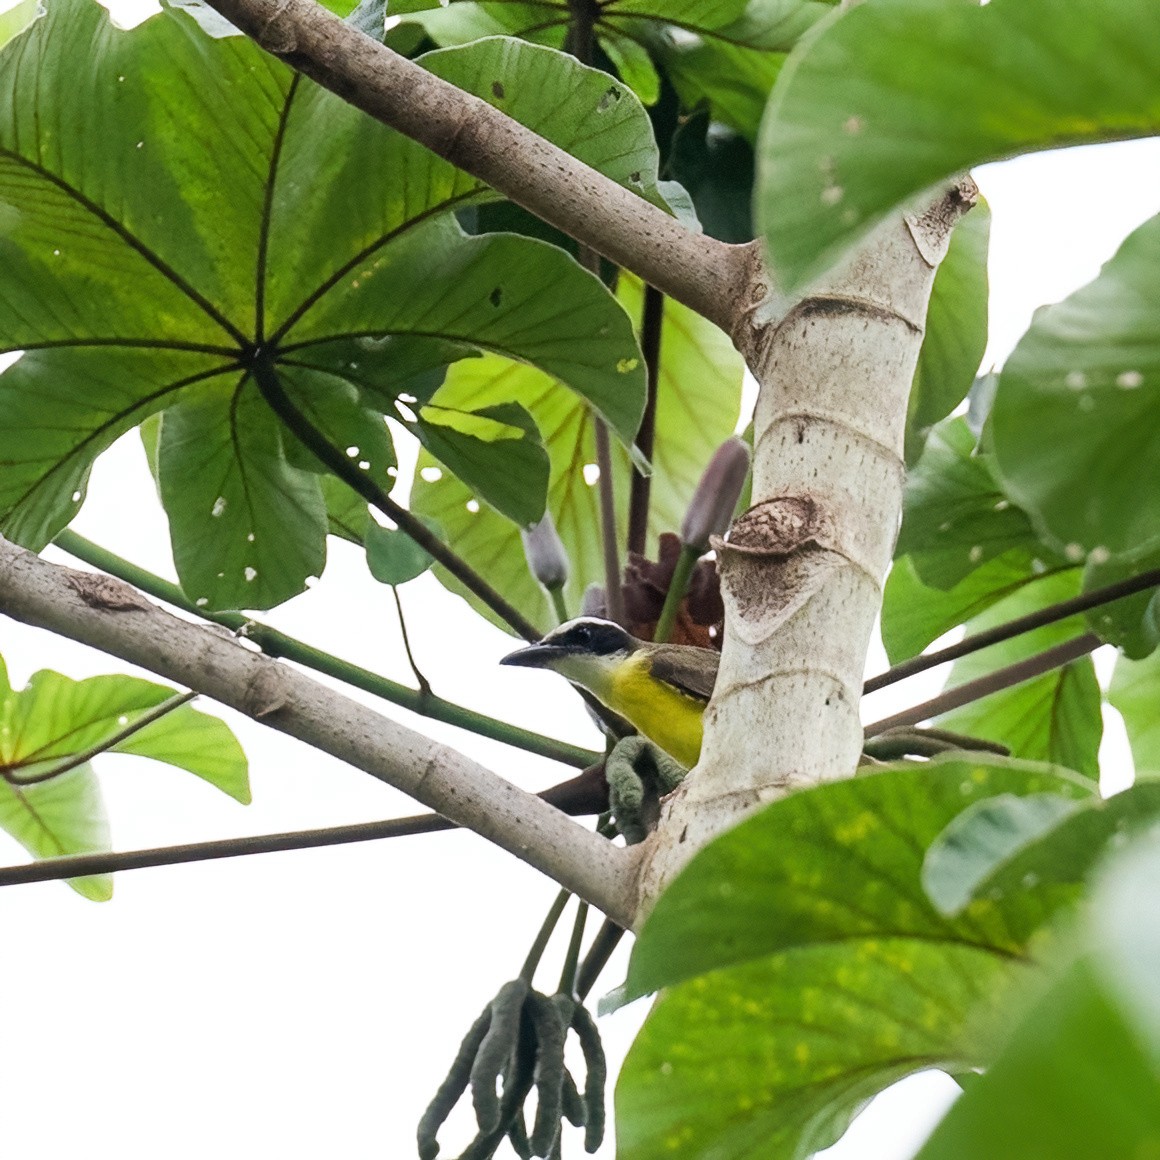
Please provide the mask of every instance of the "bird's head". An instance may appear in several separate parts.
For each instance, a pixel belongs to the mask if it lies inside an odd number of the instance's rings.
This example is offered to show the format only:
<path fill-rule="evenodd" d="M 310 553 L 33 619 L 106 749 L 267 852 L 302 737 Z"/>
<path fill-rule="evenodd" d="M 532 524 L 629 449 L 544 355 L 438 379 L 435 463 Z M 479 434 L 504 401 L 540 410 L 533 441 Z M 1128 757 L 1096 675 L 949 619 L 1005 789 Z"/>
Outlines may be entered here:
<path fill-rule="evenodd" d="M 583 617 L 566 622 L 548 634 L 539 642 L 517 650 L 502 658 L 500 664 L 550 669 L 600 695 L 606 689 L 617 666 L 639 647 L 641 643 L 614 622 L 592 617 Z"/>

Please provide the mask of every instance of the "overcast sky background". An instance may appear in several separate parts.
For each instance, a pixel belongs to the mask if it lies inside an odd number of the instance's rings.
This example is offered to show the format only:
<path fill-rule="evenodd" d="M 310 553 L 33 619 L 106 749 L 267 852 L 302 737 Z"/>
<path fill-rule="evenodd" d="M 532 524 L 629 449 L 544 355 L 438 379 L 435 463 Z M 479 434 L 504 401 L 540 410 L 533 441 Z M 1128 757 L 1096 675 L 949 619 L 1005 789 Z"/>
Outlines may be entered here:
<path fill-rule="evenodd" d="M 445 1072 L 463 1033 L 501 983 L 516 973 L 556 887 L 472 834 L 452 833 L 121 874 L 112 903 L 93 905 L 59 882 L 0 889 L 9 989 L 4 1017 L 5 1075 L 0 1095 L 4 1154 L 22 1160 L 60 1160 L 86 1154 L 136 1160 L 280 1156 L 281 1160 L 412 1156 L 415 1122 Z M 976 176 L 992 207 L 992 339 L 986 365 L 1001 363 L 1040 304 L 1057 300 L 1093 277 L 1129 230 L 1160 209 L 1160 145 L 1149 141 L 1048 154 L 987 167 Z M 97 762 L 118 850 L 377 819 L 418 812 L 414 803 L 364 774 L 204 701 L 233 725 L 250 759 L 254 804 L 247 809 L 190 775 L 131 757 L 103 757 Z M 565 683 L 544 674 L 495 667 L 512 642 L 426 576 L 401 589 L 415 655 L 439 695 L 542 732 L 595 747 L 596 733 Z M 390 591 L 371 580 L 356 549 L 332 540 L 327 570 L 320 585 L 262 619 L 342 657 L 402 681 L 410 681 Z M 172 577 L 165 523 L 136 436 L 129 436 L 98 463 L 76 530 L 140 564 Z M 904 1160 L 958 1090 L 941 1074 L 908 1079 L 878 1099 L 827 1157 L 833 1160 Z M 132 670 L 120 661 L 0 618 L 0 648 L 17 688 L 39 667 L 75 677 Z M 363 697 L 381 711 L 457 747 L 526 788 L 537 790 L 567 775 L 562 767 Z M 600 1022 L 614 1072 L 648 1006 L 640 1003 Z M 932 695 L 942 675 L 880 693 L 866 702 L 867 721 Z M 1122 785 L 1129 769 L 1122 733 L 1113 719 L 1107 741 L 1115 782 Z M 17 843 L 0 833 L 0 863 L 25 860 Z M 623 977 L 623 951 L 597 987 L 601 994 Z M 468 1136 L 464 1118 L 443 1148 L 454 1157 Z M 552 956 L 539 982 L 553 990 L 560 959 Z M 886 667 L 876 646 L 867 672 Z M 583 1154 L 574 1136 L 565 1155 Z"/>

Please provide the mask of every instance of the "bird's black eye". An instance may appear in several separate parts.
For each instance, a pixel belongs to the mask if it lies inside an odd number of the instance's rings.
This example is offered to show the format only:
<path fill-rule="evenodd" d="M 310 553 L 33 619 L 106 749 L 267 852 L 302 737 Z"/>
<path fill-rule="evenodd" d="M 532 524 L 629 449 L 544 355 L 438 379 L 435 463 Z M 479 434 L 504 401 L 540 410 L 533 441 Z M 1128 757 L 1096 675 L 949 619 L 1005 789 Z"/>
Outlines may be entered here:
<path fill-rule="evenodd" d="M 591 640 L 591 631 L 588 625 L 581 624 L 575 627 L 573 634 L 577 644 L 588 645 Z"/>

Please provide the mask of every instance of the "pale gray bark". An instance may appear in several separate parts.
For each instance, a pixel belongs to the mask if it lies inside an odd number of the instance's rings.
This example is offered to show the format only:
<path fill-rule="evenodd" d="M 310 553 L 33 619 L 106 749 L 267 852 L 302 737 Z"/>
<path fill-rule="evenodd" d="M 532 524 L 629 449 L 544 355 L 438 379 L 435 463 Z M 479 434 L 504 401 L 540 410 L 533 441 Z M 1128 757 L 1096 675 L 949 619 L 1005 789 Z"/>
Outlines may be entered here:
<path fill-rule="evenodd" d="M 456 751 L 383 716 L 281 662 L 267 658 L 224 630 L 185 621 L 159 608 L 134 589 L 113 578 L 54 565 L 0 538 L 0 611 L 17 620 L 87 644 L 196 691 L 367 772 L 519 857 L 627 926 L 632 921 L 635 853 L 612 845 L 592 831 Z"/>
<path fill-rule="evenodd" d="M 788 305 L 772 294 L 754 313 L 743 351 L 761 387 L 754 419 L 753 505 L 717 547 L 726 612 L 725 644 L 714 697 L 705 715 L 705 738 L 700 764 L 666 803 L 641 880 L 645 908 L 696 850 L 753 809 L 794 789 L 853 774 L 861 751 L 860 697 L 866 652 L 899 525 L 904 481 L 903 441 L 908 398 L 924 330 L 931 285 L 954 224 L 975 197 L 973 183 L 963 182 L 919 217 L 891 218 L 800 300 Z"/>

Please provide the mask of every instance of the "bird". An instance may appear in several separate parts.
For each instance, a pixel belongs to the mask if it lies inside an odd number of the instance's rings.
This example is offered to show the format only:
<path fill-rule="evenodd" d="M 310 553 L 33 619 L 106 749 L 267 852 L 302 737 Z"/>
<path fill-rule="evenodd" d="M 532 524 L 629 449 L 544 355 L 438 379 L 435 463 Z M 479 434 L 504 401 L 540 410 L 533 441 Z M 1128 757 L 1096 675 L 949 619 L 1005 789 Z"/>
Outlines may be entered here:
<path fill-rule="evenodd" d="M 698 762 L 702 742 L 702 714 L 712 694 L 721 657 L 715 650 L 686 645 L 660 644 L 638 640 L 614 622 L 594 617 L 581 617 L 563 623 L 539 641 L 502 657 L 500 664 L 553 670 L 586 690 L 688 770 Z"/>

